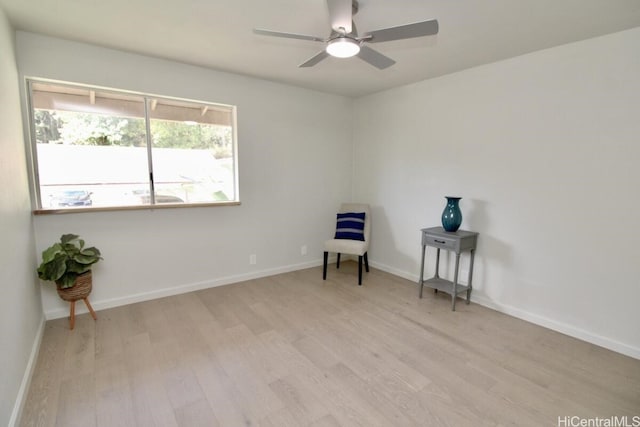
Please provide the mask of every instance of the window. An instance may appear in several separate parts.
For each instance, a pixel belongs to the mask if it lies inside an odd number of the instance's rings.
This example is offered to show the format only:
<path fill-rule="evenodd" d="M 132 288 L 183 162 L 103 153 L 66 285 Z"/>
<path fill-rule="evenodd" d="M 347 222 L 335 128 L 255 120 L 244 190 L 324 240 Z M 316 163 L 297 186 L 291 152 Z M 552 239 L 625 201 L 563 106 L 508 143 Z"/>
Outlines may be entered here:
<path fill-rule="evenodd" d="M 32 139 L 38 210 L 109 208 L 156 205 L 171 206 L 238 202 L 235 108 L 231 106 L 176 99 L 67 84 L 28 80 L 31 111 Z"/>

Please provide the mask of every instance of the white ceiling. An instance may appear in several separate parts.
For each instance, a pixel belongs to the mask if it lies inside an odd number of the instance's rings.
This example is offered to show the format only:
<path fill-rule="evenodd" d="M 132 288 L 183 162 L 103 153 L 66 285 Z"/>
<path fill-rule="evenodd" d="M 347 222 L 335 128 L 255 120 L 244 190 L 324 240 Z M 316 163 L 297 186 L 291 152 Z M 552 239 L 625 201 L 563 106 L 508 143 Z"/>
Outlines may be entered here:
<path fill-rule="evenodd" d="M 15 28 L 44 34 L 261 78 L 348 96 L 359 96 L 546 48 L 640 26 L 640 0 L 360 0 L 360 10 L 354 19 L 360 33 L 382 28 L 435 18 L 440 22 L 440 33 L 436 36 L 376 44 L 374 48 L 398 62 L 387 70 L 379 70 L 356 58 L 344 59 L 329 58 L 312 68 L 296 67 L 321 50 L 322 44 L 309 41 L 259 36 L 252 33 L 253 27 L 327 37 L 330 31 L 326 0 L 0 0 L 0 5 Z"/>

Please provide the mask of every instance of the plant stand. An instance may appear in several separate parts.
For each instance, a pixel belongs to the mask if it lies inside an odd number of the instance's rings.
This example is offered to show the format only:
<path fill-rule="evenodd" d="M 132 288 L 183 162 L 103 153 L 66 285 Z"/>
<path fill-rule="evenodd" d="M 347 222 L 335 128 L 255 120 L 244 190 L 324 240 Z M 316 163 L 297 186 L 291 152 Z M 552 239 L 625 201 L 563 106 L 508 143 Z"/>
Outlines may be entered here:
<path fill-rule="evenodd" d="M 70 329 L 73 330 L 75 325 L 75 302 L 82 299 L 87 307 L 93 319 L 97 321 L 97 316 L 90 303 L 89 302 L 88 297 L 92 289 L 92 278 L 91 271 L 89 271 L 77 277 L 74 287 L 63 289 L 57 286 L 57 292 L 62 299 L 70 303 Z"/>
<path fill-rule="evenodd" d="M 70 329 L 72 330 L 74 329 L 75 321 L 75 305 L 76 301 L 70 301 Z M 83 300 L 89 311 L 94 320 L 97 320 L 97 316 L 95 312 L 90 304 L 88 300 L 88 298 L 83 298 Z"/>

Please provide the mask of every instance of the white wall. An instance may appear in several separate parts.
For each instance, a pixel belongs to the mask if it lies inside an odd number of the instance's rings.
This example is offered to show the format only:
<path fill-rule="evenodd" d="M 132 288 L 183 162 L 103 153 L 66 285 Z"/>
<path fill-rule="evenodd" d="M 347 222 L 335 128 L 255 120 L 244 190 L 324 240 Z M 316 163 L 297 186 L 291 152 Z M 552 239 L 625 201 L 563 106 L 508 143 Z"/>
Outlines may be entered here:
<path fill-rule="evenodd" d="M 640 142 L 640 28 L 542 51 L 358 99 L 355 103 L 354 199 L 369 201 L 375 207 L 371 257 L 374 265 L 415 280 L 419 273 L 420 228 L 439 225 L 445 195 L 462 196 L 463 228 L 480 232 L 474 279 L 474 300 L 572 335 L 640 358 L 640 229 L 637 224 L 640 207 Z M 434 253 L 428 260 L 428 273 L 433 275 Z M 464 258 L 462 269 L 468 269 L 468 258 Z"/>
<path fill-rule="evenodd" d="M 321 244 L 331 234 L 334 213 L 342 200 L 349 200 L 351 195 L 352 150 L 350 115 L 353 101 L 346 98 L 128 53 L 18 31 L 17 36 L 18 66 L 21 76 L 41 77 L 172 96 L 237 105 L 241 206 L 131 211 L 36 216 L 35 221 L 38 254 L 64 233 L 76 233 L 103 251 L 104 261 L 94 267 L 94 287 L 91 299 L 95 309 L 313 265 L 321 263 Z M 43 306 L 48 317 L 64 316 L 68 309 L 51 286 L 43 286 Z M 257 265 L 249 265 L 249 254 L 257 254 Z M 301 256 L 301 245 L 308 245 L 308 255 Z"/>
<path fill-rule="evenodd" d="M 12 425 L 16 420 L 27 384 L 31 364 L 37 350 L 43 319 L 39 293 L 39 285 L 35 272 L 35 257 L 34 240 L 22 127 L 13 31 L 2 9 L 0 8 L 0 91 L 0 233 L 2 240 L 0 247 L 0 282 L 2 286 L 2 295 L 0 299 L 0 341 L 2 349 L 0 353 L 0 425 Z"/>

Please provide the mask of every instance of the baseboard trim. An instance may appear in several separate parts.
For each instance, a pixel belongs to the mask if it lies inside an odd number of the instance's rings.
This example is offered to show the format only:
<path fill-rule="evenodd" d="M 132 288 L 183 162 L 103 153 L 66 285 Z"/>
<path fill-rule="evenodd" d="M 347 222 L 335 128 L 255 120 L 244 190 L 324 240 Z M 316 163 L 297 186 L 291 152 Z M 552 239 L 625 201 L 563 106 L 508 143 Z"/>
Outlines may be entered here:
<path fill-rule="evenodd" d="M 577 327 L 508 305 L 502 304 L 482 296 L 471 297 L 473 302 L 506 314 L 575 338 L 625 355 L 636 359 L 640 359 L 640 349 L 585 330 Z"/>
<path fill-rule="evenodd" d="M 378 262 L 369 260 L 369 263 L 371 267 L 378 269 L 391 274 L 405 279 L 413 282 L 417 283 L 419 279 L 419 276 L 410 274 L 403 270 L 400 270 Z"/>
<path fill-rule="evenodd" d="M 31 352 L 28 361 L 15 402 L 9 421 L 8 426 L 13 427 L 17 426 L 20 419 L 30 385 L 38 357 L 43 336 L 46 322 L 45 318 L 41 316 L 41 320 L 33 343 Z"/>
<path fill-rule="evenodd" d="M 250 272 L 237 275 L 227 276 L 222 278 L 187 284 L 131 295 L 124 297 L 101 300 L 91 300 L 91 304 L 94 310 L 102 310 L 135 303 L 191 292 L 245 281 L 319 266 L 323 264 L 322 260 L 317 259 L 308 262 Z M 67 307 L 62 307 L 45 312 L 46 319 L 49 320 L 68 317 L 69 313 Z M 89 312 L 83 304 L 76 304 L 76 314 L 81 314 Z"/>
<path fill-rule="evenodd" d="M 229 276 L 218 279 L 193 283 L 117 298 L 91 302 L 94 309 L 101 310 L 194 291 L 280 274 L 303 269 L 321 266 L 324 261 L 317 259 L 308 262 Z M 472 294 L 471 300 L 475 303 L 500 312 L 567 335 L 608 349 L 640 360 L 640 348 L 629 345 L 540 315 L 489 299 L 485 297 Z M 369 260 L 370 266 L 413 282 L 417 284 L 419 277 L 402 270 L 377 262 Z M 45 312 L 46 320 L 68 317 L 68 311 L 65 307 Z M 85 307 L 77 305 L 77 314 L 88 312 Z M 335 262 L 335 257 L 331 257 L 330 262 Z"/>
<path fill-rule="evenodd" d="M 475 303 L 500 312 L 555 331 L 578 339 L 613 351 L 636 359 L 640 359 L 640 348 L 628 345 L 565 323 L 505 304 L 500 303 L 483 296 L 479 296 L 472 293 L 471 301 Z M 419 277 L 381 263 L 370 261 L 371 266 L 378 269 L 413 282 L 418 283 Z"/>

